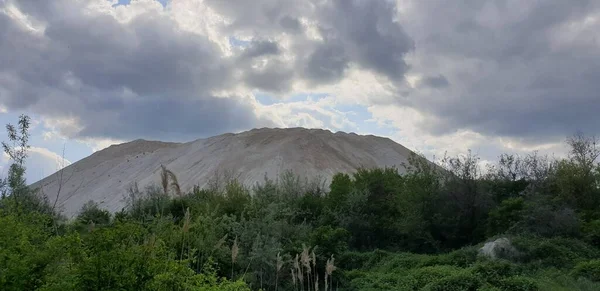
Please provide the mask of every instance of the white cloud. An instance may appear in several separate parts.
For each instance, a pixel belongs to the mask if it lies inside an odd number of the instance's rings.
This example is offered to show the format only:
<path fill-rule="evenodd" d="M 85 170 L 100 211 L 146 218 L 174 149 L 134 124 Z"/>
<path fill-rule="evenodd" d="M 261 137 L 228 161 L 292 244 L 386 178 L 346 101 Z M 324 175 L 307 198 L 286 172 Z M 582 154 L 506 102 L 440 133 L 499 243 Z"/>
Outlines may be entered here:
<path fill-rule="evenodd" d="M 26 171 L 26 175 L 25 177 L 28 183 L 33 183 L 49 175 L 50 175 L 71 164 L 69 160 L 65 159 L 61 155 L 42 147 L 37 147 L 31 146 L 28 152 L 28 156 L 25 163 Z M 3 178 L 7 173 L 8 169 L 11 162 L 10 158 L 4 153 L 0 162 L 0 174 Z"/>
<path fill-rule="evenodd" d="M 300 101 L 275 103 L 271 105 L 263 105 L 257 102 L 255 109 L 258 116 L 263 116 L 270 119 L 280 127 L 297 127 L 320 128 L 328 129 L 334 131 L 357 127 L 355 123 L 350 121 L 348 117 L 349 113 L 340 111 L 336 109 L 336 98 L 330 96 L 315 100 L 308 95 L 306 100 Z"/>
<path fill-rule="evenodd" d="M 562 141 L 551 143 L 532 143 L 522 139 L 502 137 L 488 136 L 469 130 L 457 130 L 451 133 L 435 135 L 424 132 L 421 125 L 428 118 L 413 108 L 394 105 L 389 106 L 370 106 L 369 110 L 373 115 L 373 119 L 381 126 L 390 126 L 395 129 L 395 133 L 389 137 L 409 148 L 425 154 L 429 158 L 440 158 L 445 155 L 454 156 L 464 154 L 469 150 L 483 159 L 488 161 L 495 161 L 498 156 L 503 153 L 529 154 L 535 151 L 540 154 L 558 157 L 565 157 L 567 151 L 566 144 Z"/>

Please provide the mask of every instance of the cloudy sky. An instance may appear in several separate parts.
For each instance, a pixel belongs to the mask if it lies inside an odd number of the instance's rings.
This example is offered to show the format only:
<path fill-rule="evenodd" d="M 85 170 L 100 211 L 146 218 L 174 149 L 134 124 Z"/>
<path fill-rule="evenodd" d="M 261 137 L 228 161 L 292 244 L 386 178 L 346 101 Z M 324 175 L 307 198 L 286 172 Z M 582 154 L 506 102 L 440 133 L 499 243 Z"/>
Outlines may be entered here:
<path fill-rule="evenodd" d="M 14 123 L 23 112 L 34 118 L 29 180 L 35 180 L 111 144 L 140 138 L 169 141 L 190 141 L 198 138 L 259 127 L 308 127 L 386 136 L 429 157 L 473 151 L 485 160 L 494 160 L 501 152 L 524 153 L 535 151 L 564 155 L 564 139 L 579 130 L 591 135 L 600 133 L 600 1 L 588 0 L 489 0 L 433 1 L 287 0 L 0 0 L 0 124 Z"/>

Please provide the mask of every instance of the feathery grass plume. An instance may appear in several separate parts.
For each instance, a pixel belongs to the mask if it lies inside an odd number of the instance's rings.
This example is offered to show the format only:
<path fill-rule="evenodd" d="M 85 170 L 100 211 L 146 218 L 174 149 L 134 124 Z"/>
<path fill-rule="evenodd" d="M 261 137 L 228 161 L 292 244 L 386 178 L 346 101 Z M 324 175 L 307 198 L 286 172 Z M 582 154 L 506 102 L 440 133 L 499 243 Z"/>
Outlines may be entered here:
<path fill-rule="evenodd" d="M 233 281 L 234 269 L 234 265 L 237 259 L 237 257 L 239 253 L 239 249 L 237 235 L 234 240 L 233 247 L 232 245 L 231 252 L 232 268 L 231 273 L 232 273 L 231 277 Z"/>
<path fill-rule="evenodd" d="M 296 289 L 297 282 L 296 279 L 296 275 L 294 269 L 295 268 L 290 268 L 292 277 L 293 285 L 294 285 L 294 289 Z"/>
<path fill-rule="evenodd" d="M 182 195 L 181 189 L 180 185 L 176 176 L 172 171 L 168 169 L 163 165 L 161 165 L 161 183 L 163 190 L 164 194 L 168 194 L 169 189 L 169 185 L 175 191 L 176 195 L 181 197 Z"/>
<path fill-rule="evenodd" d="M 304 267 L 310 270 L 310 260 L 309 249 L 311 249 L 304 244 L 303 245 L 303 250 L 301 254 L 300 259 Z"/>
<path fill-rule="evenodd" d="M 326 268 L 326 272 L 331 276 L 332 274 L 337 268 L 334 263 L 335 260 L 334 255 L 331 255 L 331 258 L 327 261 Z"/>
<path fill-rule="evenodd" d="M 311 260 L 313 268 L 314 269 L 316 269 L 316 256 L 315 251 L 317 248 L 317 246 L 316 246 L 312 249 L 311 254 Z"/>
<path fill-rule="evenodd" d="M 326 265 L 326 274 L 325 278 L 326 278 L 325 282 L 326 290 L 327 290 L 327 279 L 329 276 L 329 280 L 333 283 L 332 276 L 332 274 L 337 268 L 334 263 L 335 260 L 333 255 L 331 255 L 331 258 L 327 260 Z"/>
<path fill-rule="evenodd" d="M 161 174 L 160 172 L 161 178 L 161 183 L 163 190 L 164 194 L 168 194 L 169 177 L 167 171 L 168 171 L 164 165 L 161 165 Z"/>
<path fill-rule="evenodd" d="M 177 196 L 181 197 L 182 195 L 181 189 L 176 176 L 172 171 L 168 170 L 167 170 L 169 177 L 171 180 L 171 186 L 177 195 Z"/>

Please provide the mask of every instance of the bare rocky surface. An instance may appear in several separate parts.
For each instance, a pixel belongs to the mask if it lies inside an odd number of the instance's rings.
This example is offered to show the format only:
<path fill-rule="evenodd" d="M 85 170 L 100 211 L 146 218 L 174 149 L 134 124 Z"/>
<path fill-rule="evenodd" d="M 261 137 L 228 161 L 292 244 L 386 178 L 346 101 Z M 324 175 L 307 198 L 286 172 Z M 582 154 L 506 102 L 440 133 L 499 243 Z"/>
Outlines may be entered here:
<path fill-rule="evenodd" d="M 164 165 L 176 174 L 183 190 L 188 190 L 195 186 L 206 187 L 211 179 L 218 173 L 230 173 L 245 185 L 250 186 L 264 181 L 265 177 L 275 180 L 286 170 L 291 170 L 296 174 L 304 178 L 313 179 L 319 177 L 326 180 L 327 185 L 334 173 L 343 172 L 351 173 L 361 166 L 365 168 L 394 166 L 403 171 L 402 165 L 411 156 L 411 151 L 390 139 L 369 135 L 339 132 L 333 133 L 328 130 L 296 128 L 281 129 L 263 128 L 235 134 L 225 134 L 186 143 L 174 143 L 140 140 L 111 146 L 65 168 L 62 173 L 58 172 L 32 185 L 40 190 L 53 204 L 58 194 L 57 206 L 68 217 L 75 216 L 83 204 L 90 200 L 96 201 L 102 207 L 112 212 L 121 210 L 125 204 L 123 199 L 133 182 L 137 182 L 140 189 L 151 184 L 160 184 L 160 166 Z"/>

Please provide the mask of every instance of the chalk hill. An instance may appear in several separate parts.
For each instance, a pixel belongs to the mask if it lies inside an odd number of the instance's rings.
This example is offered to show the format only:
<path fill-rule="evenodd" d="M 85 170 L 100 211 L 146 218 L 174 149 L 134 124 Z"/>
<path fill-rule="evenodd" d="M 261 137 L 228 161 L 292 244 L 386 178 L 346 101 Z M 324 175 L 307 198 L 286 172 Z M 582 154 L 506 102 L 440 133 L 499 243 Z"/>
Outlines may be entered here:
<path fill-rule="evenodd" d="M 262 128 L 235 134 L 225 134 L 184 143 L 174 143 L 140 140 L 111 146 L 77 162 L 65 168 L 62 173 L 57 172 L 42 180 L 33 184 L 32 187 L 41 188 L 52 204 L 61 188 L 57 205 L 68 218 L 76 214 L 84 203 L 90 200 L 98 202 L 101 206 L 113 212 L 121 210 L 124 205 L 123 198 L 132 182 L 137 182 L 140 188 L 153 183 L 160 186 L 160 168 L 163 164 L 176 175 L 183 190 L 187 190 L 196 185 L 204 188 L 217 173 L 230 173 L 244 184 L 250 186 L 263 181 L 266 176 L 274 180 L 286 170 L 291 170 L 299 176 L 311 179 L 320 177 L 328 181 L 337 172 L 352 172 L 361 167 L 376 167 L 395 166 L 400 170 L 411 154 L 410 150 L 390 139 L 369 135 L 361 135 L 317 129 L 293 128 L 282 129 Z"/>

